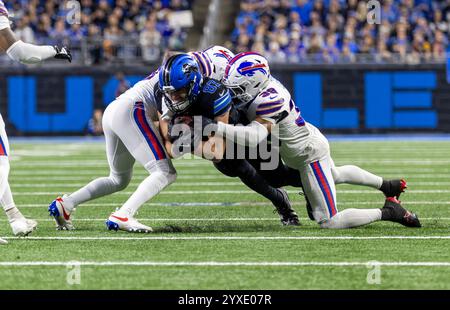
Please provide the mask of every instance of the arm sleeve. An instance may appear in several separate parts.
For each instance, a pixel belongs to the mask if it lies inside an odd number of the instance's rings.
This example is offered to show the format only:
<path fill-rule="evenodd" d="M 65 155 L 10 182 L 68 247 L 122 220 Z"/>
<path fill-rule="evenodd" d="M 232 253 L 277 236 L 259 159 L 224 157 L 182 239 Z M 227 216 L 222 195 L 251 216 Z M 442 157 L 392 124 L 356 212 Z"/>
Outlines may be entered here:
<path fill-rule="evenodd" d="M 54 57 L 56 55 L 56 51 L 54 47 L 50 46 L 41 46 L 25 43 L 20 40 L 10 46 L 6 52 L 9 57 L 14 60 L 26 64 L 35 64 L 40 62 L 46 59 Z"/>
<path fill-rule="evenodd" d="M 236 126 L 219 122 L 218 121 L 217 133 L 221 134 L 229 139 L 233 139 L 237 143 L 244 146 L 256 147 L 260 143 L 267 137 L 269 133 L 266 127 L 258 122 L 253 120 L 249 125 L 245 126 Z"/>
<path fill-rule="evenodd" d="M 214 117 L 216 117 L 222 115 L 227 112 L 231 109 L 232 101 L 231 95 L 229 91 L 229 90 L 224 87 L 222 87 L 218 90 L 220 90 L 220 94 L 216 100 L 214 100 L 213 105 L 213 111 Z"/>

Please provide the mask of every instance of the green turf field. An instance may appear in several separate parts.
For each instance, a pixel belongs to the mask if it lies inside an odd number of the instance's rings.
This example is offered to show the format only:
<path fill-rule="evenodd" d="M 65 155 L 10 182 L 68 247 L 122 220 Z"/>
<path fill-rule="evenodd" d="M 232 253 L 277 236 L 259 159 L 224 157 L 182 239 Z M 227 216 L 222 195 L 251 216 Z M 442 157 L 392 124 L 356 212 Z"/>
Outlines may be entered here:
<path fill-rule="evenodd" d="M 104 221 L 129 195 L 145 176 L 144 170 L 137 166 L 132 184 L 123 192 L 79 206 L 74 216 L 75 231 L 55 231 L 53 220 L 48 217 L 47 206 L 59 194 L 71 192 L 98 176 L 105 176 L 108 171 L 102 143 L 30 144 L 13 144 L 10 180 L 17 203 L 25 215 L 39 220 L 39 228 L 31 237 L 19 239 L 12 237 L 5 215 L 0 217 L 0 236 L 8 238 L 9 244 L 0 248 L 0 289 L 450 289 L 450 142 L 335 142 L 331 144 L 333 156 L 337 165 L 353 163 L 388 178 L 406 177 L 410 189 L 401 197 L 404 206 L 416 212 L 422 220 L 423 229 L 410 229 L 391 223 L 376 223 L 362 228 L 333 231 L 320 229 L 317 224 L 307 219 L 304 200 L 293 187 L 288 189 L 292 201 L 302 220 L 301 227 L 282 227 L 270 203 L 248 190 L 235 179 L 224 177 L 205 160 L 175 160 L 179 177 L 176 183 L 141 209 L 137 218 L 155 229 L 156 233 L 144 235 L 106 231 Z M 339 184 L 337 195 L 339 209 L 382 207 L 384 200 L 382 194 L 373 189 Z M 370 261 L 379 262 L 381 284 L 368 283 L 367 279 L 377 279 L 368 265 Z M 73 276 L 74 269 L 67 262 L 80 262 L 80 278 Z M 68 285 L 68 279 L 81 280 L 79 284 Z"/>

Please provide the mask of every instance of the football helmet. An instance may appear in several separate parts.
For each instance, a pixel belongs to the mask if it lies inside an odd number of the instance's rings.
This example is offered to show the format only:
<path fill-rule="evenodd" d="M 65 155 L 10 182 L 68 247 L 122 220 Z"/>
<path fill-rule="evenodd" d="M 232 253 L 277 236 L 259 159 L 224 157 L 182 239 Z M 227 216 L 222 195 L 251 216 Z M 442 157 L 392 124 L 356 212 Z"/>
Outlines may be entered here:
<path fill-rule="evenodd" d="M 247 52 L 238 54 L 230 60 L 226 68 L 223 82 L 225 86 L 229 88 L 234 98 L 243 103 L 247 103 L 254 99 L 266 86 L 269 81 L 270 75 L 269 65 L 267 59 L 255 52 Z"/>
<path fill-rule="evenodd" d="M 202 80 L 202 76 L 199 71 L 199 67 L 196 61 L 189 54 L 179 54 L 169 57 L 159 70 L 159 85 L 167 104 L 167 108 L 174 113 L 183 113 L 189 108 L 194 99 L 198 94 Z"/>

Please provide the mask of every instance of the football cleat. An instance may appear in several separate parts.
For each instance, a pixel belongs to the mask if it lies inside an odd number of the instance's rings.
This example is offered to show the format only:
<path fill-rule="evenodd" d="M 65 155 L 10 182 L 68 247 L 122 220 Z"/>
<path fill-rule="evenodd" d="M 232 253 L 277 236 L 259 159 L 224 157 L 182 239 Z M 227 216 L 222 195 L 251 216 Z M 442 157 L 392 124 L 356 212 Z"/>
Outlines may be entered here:
<path fill-rule="evenodd" d="M 299 195 L 304 196 L 304 197 L 306 201 L 306 207 L 308 216 L 311 221 L 315 221 L 314 217 L 313 212 L 312 206 L 308 198 L 304 192 L 299 192 Z"/>
<path fill-rule="evenodd" d="M 403 208 L 398 200 L 394 197 L 387 197 L 384 206 L 381 210 L 382 212 L 382 220 L 396 222 L 408 227 L 421 227 L 421 224 L 416 214 L 413 213 Z"/>
<path fill-rule="evenodd" d="M 27 236 L 35 230 L 37 226 L 37 222 L 33 220 L 27 219 L 23 217 L 19 219 L 15 219 L 10 222 L 10 225 L 15 236 Z"/>
<path fill-rule="evenodd" d="M 281 223 L 284 225 L 289 226 L 299 226 L 300 222 L 298 216 L 295 211 L 292 207 L 287 193 L 284 189 L 277 189 L 283 197 L 283 200 L 281 204 L 277 205 L 275 205 L 276 210 L 274 210 L 274 214 L 276 212 L 279 214 Z"/>
<path fill-rule="evenodd" d="M 75 229 L 70 218 L 71 212 L 67 210 L 64 206 L 64 200 L 65 196 L 61 197 L 58 197 L 50 204 L 48 209 L 50 216 L 53 216 L 55 220 L 57 226 L 57 230 L 73 230 Z"/>
<path fill-rule="evenodd" d="M 0 238 L 0 245 L 3 245 L 9 243 L 5 240 Z"/>
<path fill-rule="evenodd" d="M 106 222 L 106 226 L 108 230 L 112 230 L 116 231 L 121 230 L 129 232 L 140 233 L 150 233 L 154 230 L 150 227 L 140 223 L 135 219 L 131 217 L 124 216 L 117 212 L 113 212 L 110 216 Z"/>
<path fill-rule="evenodd" d="M 405 180 L 403 179 L 398 179 L 396 180 L 384 180 L 380 189 L 384 194 L 387 197 L 395 197 L 399 198 L 402 192 L 403 193 L 407 188 L 407 184 Z"/>

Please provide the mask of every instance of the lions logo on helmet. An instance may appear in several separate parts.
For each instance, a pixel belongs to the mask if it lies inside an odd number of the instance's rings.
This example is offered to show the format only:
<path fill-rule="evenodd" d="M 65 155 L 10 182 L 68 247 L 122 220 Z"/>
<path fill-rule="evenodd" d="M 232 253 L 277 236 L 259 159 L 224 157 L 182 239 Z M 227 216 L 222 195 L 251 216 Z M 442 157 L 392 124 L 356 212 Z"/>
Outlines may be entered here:
<path fill-rule="evenodd" d="M 268 61 L 262 55 L 252 52 L 247 52 L 238 54 L 230 60 L 226 68 L 223 84 L 231 90 L 233 97 L 242 102 L 245 103 L 249 102 L 254 99 L 267 84 L 269 82 L 270 72 Z"/>
<path fill-rule="evenodd" d="M 159 71 L 159 85 L 164 95 L 166 103 L 168 109 L 175 113 L 181 113 L 189 109 L 191 103 L 198 94 L 203 75 L 200 74 L 198 65 L 194 59 L 188 54 L 178 54 L 169 58 L 163 65 Z"/>

